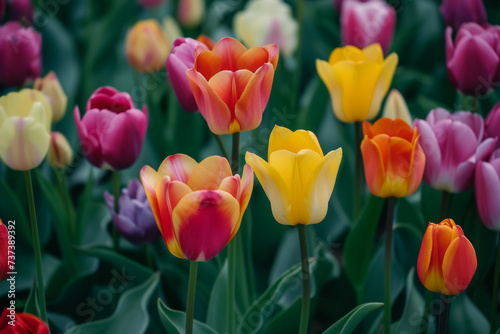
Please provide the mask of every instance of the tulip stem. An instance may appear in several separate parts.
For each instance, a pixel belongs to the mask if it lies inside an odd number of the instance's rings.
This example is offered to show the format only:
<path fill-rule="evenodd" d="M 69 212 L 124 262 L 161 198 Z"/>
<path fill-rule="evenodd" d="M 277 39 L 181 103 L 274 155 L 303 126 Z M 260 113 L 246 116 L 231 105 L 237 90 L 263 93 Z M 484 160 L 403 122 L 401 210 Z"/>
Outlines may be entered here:
<path fill-rule="evenodd" d="M 225 144 L 220 135 L 218 135 L 214 134 L 214 137 L 221 151 L 223 156 L 227 159 L 229 159 L 229 153 Z"/>
<path fill-rule="evenodd" d="M 43 321 L 47 323 L 46 305 L 45 298 L 45 294 L 43 278 L 43 274 L 41 252 L 37 222 L 34 198 L 33 191 L 32 180 L 30 170 L 25 172 L 25 176 L 27 193 L 29 208 L 32 231 L 33 245 L 35 258 L 36 268 L 36 277 L 38 289 L 38 297 L 40 312 L 40 316 Z"/>
<path fill-rule="evenodd" d="M 305 5 L 305 0 L 297 0 L 296 5 L 296 17 L 298 24 L 298 41 L 296 61 L 296 65 L 294 72 L 295 74 L 293 86 L 292 105 L 292 111 L 295 116 L 299 107 L 299 101 L 301 82 L 302 56 L 303 34 L 304 19 Z"/>
<path fill-rule="evenodd" d="M 154 270 L 152 257 L 150 247 L 151 246 L 147 243 L 145 243 L 145 255 L 147 264 L 150 269 Z"/>
<path fill-rule="evenodd" d="M 431 301 L 432 303 L 433 292 L 429 290 L 426 290 L 425 299 L 424 312 L 422 318 L 422 320 L 419 333 L 425 333 L 427 332 L 429 317 L 430 307 Z"/>
<path fill-rule="evenodd" d="M 119 214 L 119 207 L 120 187 L 119 172 L 117 171 L 112 171 L 113 195 L 114 193 L 114 210 L 116 214 Z M 113 247 L 116 252 L 119 252 L 119 237 L 118 232 L 113 222 L 112 227 L 112 233 Z"/>
<path fill-rule="evenodd" d="M 355 144 L 356 142 L 355 151 L 355 178 L 354 201 L 354 216 L 353 222 L 358 218 L 360 212 L 361 192 L 362 181 L 363 175 L 361 150 L 360 145 L 361 147 L 362 133 L 362 122 L 355 122 Z"/>
<path fill-rule="evenodd" d="M 188 287 L 188 291 L 186 311 L 186 317 L 185 334 L 192 334 L 193 332 L 194 305 L 195 301 L 196 283 L 198 266 L 198 262 L 194 261 L 190 261 L 190 269 Z"/>
<path fill-rule="evenodd" d="M 478 113 L 479 102 L 477 96 L 473 95 L 472 98 L 472 113 Z"/>
<path fill-rule="evenodd" d="M 390 334 L 391 318 L 391 290 L 390 292 L 391 284 L 391 256 L 392 238 L 392 234 L 394 214 L 395 203 L 396 199 L 390 196 L 388 199 L 387 213 L 386 228 L 385 253 L 385 274 L 384 297 L 384 330 L 386 334 Z"/>
<path fill-rule="evenodd" d="M 497 251 L 495 269 L 493 285 L 493 291 L 491 304 L 490 325 L 490 333 L 493 334 L 495 333 L 497 321 L 497 315 L 498 295 L 499 291 L 500 273 L 500 237 L 499 239 L 500 233 L 497 236 Z"/>
<path fill-rule="evenodd" d="M 447 330 L 449 307 L 449 303 L 448 296 L 444 294 L 441 294 L 441 308 L 439 316 L 438 327 L 438 334 L 446 334 Z"/>
<path fill-rule="evenodd" d="M 300 245 L 301 257 L 302 269 L 303 291 L 302 308 L 300 322 L 300 327 L 299 334 L 306 334 L 307 332 L 309 316 L 310 298 L 310 284 L 309 261 L 307 251 L 307 242 L 306 238 L 305 225 L 299 223 L 298 228 Z"/>

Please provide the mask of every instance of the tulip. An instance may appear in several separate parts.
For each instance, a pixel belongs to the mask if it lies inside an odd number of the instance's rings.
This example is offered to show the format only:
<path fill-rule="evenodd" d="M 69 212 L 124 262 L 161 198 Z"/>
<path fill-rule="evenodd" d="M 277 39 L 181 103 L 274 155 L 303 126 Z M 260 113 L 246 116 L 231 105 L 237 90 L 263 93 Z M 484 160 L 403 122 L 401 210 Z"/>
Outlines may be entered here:
<path fill-rule="evenodd" d="M 87 102 L 86 113 L 81 121 L 78 105 L 74 110 L 74 117 L 83 152 L 88 161 L 93 165 L 100 168 L 118 170 L 130 167 L 136 160 L 140 153 L 148 122 L 147 109 L 144 105 L 142 111 L 135 109 L 132 99 L 128 93 L 120 92 L 111 87 L 102 87 L 95 91 Z"/>
<path fill-rule="evenodd" d="M 333 0 L 333 4 L 337 12 L 338 13 L 342 13 L 342 9 L 344 5 L 345 1 L 346 2 L 350 0 Z M 366 2 L 371 1 L 373 0 L 356 0 L 359 2 Z"/>
<path fill-rule="evenodd" d="M 9 13 L 8 17 L 9 21 L 21 21 L 25 24 L 31 24 L 33 21 L 33 6 L 31 0 L 8 0 L 8 13 Z"/>
<path fill-rule="evenodd" d="M 497 148 L 499 148 L 500 146 L 500 103 L 497 103 L 492 109 L 488 115 L 485 121 L 485 133 L 486 137 L 498 138 L 497 144 Z"/>
<path fill-rule="evenodd" d="M 49 334 L 49 330 L 48 325 L 39 318 L 38 317 L 28 313 L 23 313 L 15 311 L 12 313 L 13 311 L 6 307 L 3 311 L 0 317 L 0 333 L 21 334 L 33 333 L 36 334 Z M 15 319 L 14 326 L 9 323 L 13 320 L 8 316 L 14 315 Z"/>
<path fill-rule="evenodd" d="M 418 276 L 423 285 L 429 290 L 433 292 L 449 295 L 455 295 L 463 291 L 469 284 L 475 272 L 477 265 L 476 254 L 474 248 L 470 242 L 465 236 L 461 227 L 455 224 L 452 219 L 446 219 L 438 224 L 429 223 L 423 238 L 417 265 Z"/>
<path fill-rule="evenodd" d="M 268 45 L 264 47 L 255 47 L 247 50 L 241 43 L 231 38 L 222 38 L 214 47 L 212 51 L 206 50 L 197 55 L 193 69 L 187 70 L 187 76 L 192 89 L 195 100 L 202 115 L 206 120 L 211 131 L 216 134 L 230 134 L 243 131 L 249 131 L 258 127 L 262 119 L 262 115 L 270 95 L 275 69 L 277 64 L 279 51 L 277 45 Z"/>
<path fill-rule="evenodd" d="M 383 112 L 383 117 L 394 119 L 400 119 L 404 121 L 411 126 L 412 124 L 412 119 L 408 107 L 404 98 L 398 90 L 394 89 L 389 93 L 386 101 Z"/>
<path fill-rule="evenodd" d="M 65 114 L 67 105 L 67 98 L 55 73 L 51 71 L 43 78 L 38 78 L 35 80 L 34 87 L 37 91 L 38 90 L 43 92 L 47 98 L 51 106 L 52 110 L 52 123 L 56 122 L 62 119 Z"/>
<path fill-rule="evenodd" d="M 11 87 L 18 87 L 23 85 L 26 80 L 38 78 L 41 72 L 41 35 L 31 28 L 24 28 L 17 22 L 9 22 L 0 27 L 0 54 L 2 55 L 0 65 L 0 81 L 3 85 Z"/>
<path fill-rule="evenodd" d="M 161 27 L 163 35 L 165 38 L 167 42 L 168 50 L 167 54 L 171 53 L 171 47 L 174 42 L 177 38 L 182 37 L 182 33 L 181 28 L 176 20 L 176 19 L 171 16 L 167 16 L 163 18 Z"/>
<path fill-rule="evenodd" d="M 455 38 L 455 44 L 453 44 L 452 37 L 452 27 L 446 28 L 446 57 L 448 76 L 454 88 L 464 94 L 478 96 L 485 95 L 497 86 L 500 78 L 500 27 L 496 26 L 481 26 L 475 23 L 466 23 L 461 26 Z"/>
<path fill-rule="evenodd" d="M 0 0 L 0 23 L 2 20 L 5 9 L 5 0 Z"/>
<path fill-rule="evenodd" d="M 47 157 L 49 164 L 53 167 L 62 169 L 67 167 L 72 164 L 73 158 L 73 153 L 71 147 L 68 142 L 66 138 L 62 133 L 58 132 L 51 132 L 51 139 Z"/>
<path fill-rule="evenodd" d="M 198 164 L 195 160 L 186 155 L 177 154 L 164 159 L 157 172 L 147 165 L 142 168 L 140 176 L 159 229 L 168 248 L 174 256 L 194 261 L 206 261 L 217 255 L 235 235 L 239 228 L 243 214 L 248 204 L 253 186 L 253 172 L 247 164 L 244 168 L 242 179 L 239 175 L 233 176 L 228 161 L 224 158 L 217 156 L 208 157 Z"/>
<path fill-rule="evenodd" d="M 180 37 L 175 40 L 172 46 L 172 50 L 167 59 L 166 64 L 167 75 L 179 102 L 183 109 L 189 112 L 194 112 L 198 110 L 194 96 L 186 74 L 186 71 L 193 68 L 195 61 L 196 55 L 209 48 L 203 43 L 193 39 Z"/>
<path fill-rule="evenodd" d="M 359 48 L 363 48 L 374 43 L 379 43 L 385 54 L 389 49 L 392 41 L 395 25 L 396 14 L 394 8 L 382 0 L 375 0 L 367 2 L 359 2 L 355 0 L 349 0 L 344 3 L 340 18 L 341 24 L 341 30 L 342 42 L 346 45 L 352 45 Z"/>
<path fill-rule="evenodd" d="M 7 226 L 3 224 L 2 220 L 0 218 L 0 282 L 6 280 L 10 276 L 8 273 L 13 271 L 13 269 L 9 268 L 9 260 L 8 262 L 9 256 L 9 234 Z M 12 260 L 11 264 L 14 262 Z"/>
<path fill-rule="evenodd" d="M 138 0 L 139 4 L 143 6 L 144 7 L 149 8 L 153 8 L 158 6 L 165 2 L 165 0 Z"/>
<path fill-rule="evenodd" d="M 114 212 L 114 197 L 106 191 L 104 197 L 109 209 L 112 214 L 114 223 L 117 229 L 127 240 L 136 245 L 144 243 L 152 243 L 160 236 L 160 232 L 156 224 L 155 218 L 152 211 L 143 186 L 138 180 L 132 179 L 126 188 L 122 189 L 122 193 L 119 199 L 119 206 L 120 210 L 118 214 Z"/>
<path fill-rule="evenodd" d="M 364 138 L 361 144 L 361 148 L 367 184 L 372 194 L 381 197 L 405 197 L 414 193 L 420 185 L 424 171 L 426 157 L 420 145 L 420 135 L 418 129 L 413 130 L 407 123 L 400 119 L 392 120 L 388 118 L 381 118 L 372 125 L 368 122 L 363 122 L 363 130 Z"/>
<path fill-rule="evenodd" d="M 0 98 L 0 157 L 11 169 L 26 171 L 38 166 L 47 154 L 50 140 L 51 109 L 49 104 L 43 93 L 35 90 L 25 89 L 18 92 L 10 93 Z"/>
<path fill-rule="evenodd" d="M 482 116 L 465 111 L 456 112 L 452 115 L 445 109 L 439 108 L 431 111 L 425 120 L 415 120 L 415 124 L 422 136 L 422 145 L 426 158 L 426 163 L 424 175 L 424 181 L 431 187 L 453 193 L 460 193 L 472 187 L 476 162 L 482 160 L 490 154 L 496 145 L 496 141 L 492 138 L 482 141 L 484 128 Z"/>
<path fill-rule="evenodd" d="M 273 214 L 277 222 L 284 225 L 294 225 L 301 224 L 306 225 L 320 223 L 326 215 L 330 198 L 333 190 L 342 156 L 342 148 L 329 152 L 325 157 L 314 132 L 299 130 L 293 132 L 283 127 L 275 126 L 269 139 L 268 162 L 254 154 L 247 152 L 245 158 L 246 162 L 251 166 L 270 200 Z"/>
<path fill-rule="evenodd" d="M 180 0 L 177 11 L 177 16 L 178 20 L 182 26 L 186 27 L 191 28 L 197 27 L 201 22 L 204 16 L 205 12 L 205 0 Z"/>
<path fill-rule="evenodd" d="M 137 22 L 129 31 L 126 38 L 126 55 L 129 62 L 139 73 L 151 73 L 159 70 L 164 67 L 165 61 L 168 55 L 169 47 L 160 27 L 156 20 L 150 19 Z"/>
<path fill-rule="evenodd" d="M 500 194 L 500 149 L 496 149 L 489 160 L 490 161 L 479 161 L 476 166 L 474 183 L 475 187 L 476 201 L 480 217 L 485 226 L 490 229 L 495 230 L 500 232 L 500 206 L 498 205 L 498 201 Z"/>
<path fill-rule="evenodd" d="M 316 59 L 316 67 L 319 75 L 327 87 L 331 97 L 334 114 L 341 122 L 358 122 L 373 119 L 379 112 L 381 103 L 391 84 L 393 75 L 398 62 L 398 57 L 394 52 L 384 60 L 382 50 L 379 44 L 373 44 L 361 50 L 353 46 L 348 46 L 334 49 L 329 58 L 328 62 Z"/>
<path fill-rule="evenodd" d="M 251 47 L 268 44 L 276 44 L 284 55 L 291 56 L 297 47 L 298 41 L 298 25 L 293 16 L 290 6 L 286 3 L 280 0 L 255 0 L 248 3 L 243 11 L 238 12 L 234 18 L 234 30 L 237 36 L 249 47 Z"/>
<path fill-rule="evenodd" d="M 463 23 L 474 22 L 481 25 L 487 23 L 486 12 L 482 0 L 443 0 L 440 7 L 440 10 L 446 25 L 458 29 L 460 28 Z"/>

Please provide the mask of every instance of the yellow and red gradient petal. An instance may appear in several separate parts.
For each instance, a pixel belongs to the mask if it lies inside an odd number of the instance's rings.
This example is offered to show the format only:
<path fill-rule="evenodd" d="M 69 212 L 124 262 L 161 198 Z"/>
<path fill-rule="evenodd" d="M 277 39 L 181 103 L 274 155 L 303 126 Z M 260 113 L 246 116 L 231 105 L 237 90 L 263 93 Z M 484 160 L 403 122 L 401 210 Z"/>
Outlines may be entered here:
<path fill-rule="evenodd" d="M 145 192 L 151 207 L 161 234 L 162 233 L 162 229 L 160 223 L 161 219 L 159 205 L 155 189 L 157 184 L 161 181 L 162 177 L 153 169 L 147 165 L 141 169 L 140 176 L 141 181 L 145 190 Z"/>
<path fill-rule="evenodd" d="M 250 199 L 253 190 L 254 178 L 253 172 L 251 167 L 247 163 L 243 168 L 242 178 L 241 178 L 238 197 L 237 195 L 236 199 L 240 202 L 241 212 L 240 221 L 243 214 L 246 209 Z"/>
<path fill-rule="evenodd" d="M 269 54 L 268 50 L 263 47 L 257 46 L 249 49 L 240 56 L 237 61 L 237 66 L 238 70 L 246 69 L 254 73 L 264 64 L 269 62 Z"/>
<path fill-rule="evenodd" d="M 268 63 L 269 61 L 273 66 L 274 70 L 276 70 L 277 65 L 279 57 L 279 49 L 277 45 L 275 44 L 270 44 L 263 47 L 268 51 L 269 57 Z"/>
<path fill-rule="evenodd" d="M 235 39 L 226 37 L 217 42 L 212 51 L 220 58 L 222 66 L 221 70 L 229 70 L 234 72 L 238 70 L 238 60 L 248 49 L 241 43 Z"/>
<path fill-rule="evenodd" d="M 231 168 L 228 162 L 225 158 L 218 156 L 210 156 L 199 163 L 193 170 L 187 184 L 193 191 L 202 190 L 217 190 L 223 180 L 228 177 L 232 176 Z"/>
<path fill-rule="evenodd" d="M 402 197 L 410 195 L 408 189 L 411 178 L 412 164 L 412 157 L 413 147 L 411 143 L 399 137 L 390 137 L 389 144 L 385 158 L 387 161 L 383 163 L 386 167 L 386 183 L 391 194 L 388 196 L 398 197 Z M 373 140 L 377 141 L 378 136 Z"/>
<path fill-rule="evenodd" d="M 172 181 L 179 181 L 185 183 L 187 183 L 192 171 L 198 164 L 194 159 L 184 154 L 176 154 L 167 157 L 161 164 L 159 168 L 157 173 L 161 176 L 168 175 Z"/>
<path fill-rule="evenodd" d="M 382 197 L 381 191 L 386 179 L 386 170 L 384 164 L 388 144 L 390 137 L 383 135 L 378 135 L 378 143 L 366 136 L 361 143 L 361 148 L 365 172 L 366 182 L 372 194 Z"/>
<path fill-rule="evenodd" d="M 209 50 L 212 50 L 215 44 L 212 39 L 211 39 L 207 36 L 203 34 L 200 34 L 196 40 L 204 44 L 208 47 Z"/>
<path fill-rule="evenodd" d="M 411 154 L 412 158 L 410 166 L 410 175 L 411 177 L 408 186 L 408 194 L 412 194 L 417 190 L 421 182 L 424 172 L 425 168 L 426 158 L 425 154 L 420 144 L 419 145 L 420 139 L 420 135 L 418 134 L 418 130 L 415 126 L 415 131 L 416 135 L 412 141 L 412 146 L 413 146 Z"/>
<path fill-rule="evenodd" d="M 205 190 L 193 192 L 183 197 L 173 212 L 173 225 L 176 237 L 181 250 L 185 258 L 192 261 L 204 261 L 209 260 L 218 254 L 226 245 L 230 240 L 232 232 L 238 220 L 239 212 L 239 204 L 234 197 L 224 191 L 216 191 Z"/>
<path fill-rule="evenodd" d="M 236 72 L 226 71 L 222 71 L 216 74 L 210 79 L 208 83 L 213 90 L 225 103 L 231 112 L 231 118 L 233 121 L 235 107 L 237 102 L 247 86 L 253 75 L 253 73 L 247 70 L 241 70 Z"/>
<path fill-rule="evenodd" d="M 209 50 L 204 50 L 196 57 L 195 62 L 193 67 L 198 73 L 202 74 L 204 78 L 208 81 L 214 75 L 222 70 L 222 61 L 218 55 L 213 52 Z"/>
<path fill-rule="evenodd" d="M 444 281 L 449 294 L 452 295 L 458 294 L 466 289 L 472 279 L 477 267 L 477 260 L 475 251 L 473 246 L 465 236 L 460 226 L 454 226 L 453 229 L 452 241 L 449 246 L 444 257 L 442 266 Z"/>
<path fill-rule="evenodd" d="M 268 153 L 268 159 L 273 152 L 280 150 L 287 150 L 293 153 L 297 153 L 303 149 L 308 149 L 317 152 L 323 158 L 323 153 L 319 143 L 315 135 L 311 131 L 299 130 L 293 132 L 287 128 L 276 125 L 270 135 Z"/>
<path fill-rule="evenodd" d="M 237 199 L 239 202 L 238 194 L 239 196 L 240 191 L 241 181 L 239 175 L 237 174 L 238 175 L 228 177 L 223 179 L 218 189 L 219 190 L 227 192 Z"/>
<path fill-rule="evenodd" d="M 368 122 L 363 122 L 363 133 L 371 139 L 380 134 L 385 134 L 392 137 L 399 137 L 404 139 L 408 141 L 408 142 L 412 142 L 414 137 L 414 132 L 410 126 L 407 123 L 400 119 L 393 120 L 389 118 L 382 118 L 373 124 L 373 125 Z"/>

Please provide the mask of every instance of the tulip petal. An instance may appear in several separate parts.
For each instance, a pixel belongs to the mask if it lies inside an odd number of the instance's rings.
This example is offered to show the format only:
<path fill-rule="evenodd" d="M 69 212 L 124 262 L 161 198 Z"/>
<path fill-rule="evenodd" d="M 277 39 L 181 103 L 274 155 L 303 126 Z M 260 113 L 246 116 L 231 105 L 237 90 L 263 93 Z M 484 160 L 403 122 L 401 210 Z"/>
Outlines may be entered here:
<path fill-rule="evenodd" d="M 187 183 L 187 184 L 193 191 L 202 190 L 217 190 L 225 178 L 232 176 L 231 168 L 228 162 L 225 158 L 218 156 L 210 156 L 199 163 L 198 165 L 194 167 Z"/>
<path fill-rule="evenodd" d="M 332 66 L 339 62 L 343 61 L 362 62 L 368 60 L 366 55 L 370 55 L 374 54 L 370 51 L 373 49 L 373 45 L 365 54 L 362 50 L 354 46 L 348 45 L 342 48 L 337 48 L 332 51 L 329 58 L 328 63 Z"/>
<path fill-rule="evenodd" d="M 362 49 L 363 54 L 366 56 L 367 60 L 381 64 L 384 62 L 383 51 L 381 45 L 378 43 L 374 43 Z"/>
<path fill-rule="evenodd" d="M 500 180 L 499 175 L 491 163 L 479 161 L 476 167 L 475 176 L 475 187 L 476 201 L 481 220 L 488 228 L 500 231 L 500 207 L 497 202 L 500 197 Z"/>
<path fill-rule="evenodd" d="M 384 197 L 380 192 L 385 182 L 386 171 L 384 163 L 386 151 L 389 140 L 389 136 L 379 135 L 378 143 L 381 143 L 382 139 L 387 142 L 379 146 L 377 142 L 365 136 L 361 144 L 361 148 L 364 166 L 366 181 L 371 193 L 377 196 Z"/>
<path fill-rule="evenodd" d="M 411 142 L 414 134 L 414 132 L 410 126 L 406 122 L 401 119 L 382 118 L 378 121 L 373 124 L 373 125 L 368 122 L 363 122 L 363 133 L 368 136 L 368 138 L 372 139 L 378 134 L 385 134 L 391 137 L 399 137 L 404 139 L 409 142 Z"/>
<path fill-rule="evenodd" d="M 213 52 L 209 50 L 202 51 L 196 58 L 193 68 L 199 73 L 202 74 L 207 81 L 213 76 L 217 73 L 221 71 L 222 67 L 222 62 L 219 56 Z"/>
<path fill-rule="evenodd" d="M 317 71 L 320 77 L 324 83 L 326 85 L 331 97 L 333 111 L 335 115 L 340 121 L 345 122 L 352 122 L 351 118 L 349 118 L 344 114 L 343 109 L 341 85 L 341 78 L 328 62 L 317 59 L 316 64 Z"/>
<path fill-rule="evenodd" d="M 279 49 L 277 45 L 275 44 L 268 44 L 270 45 L 265 45 L 264 47 L 268 52 L 269 56 L 269 60 L 267 61 L 270 62 L 273 66 L 274 70 L 276 70 L 277 62 L 278 64 L 279 53 Z"/>
<path fill-rule="evenodd" d="M 184 257 L 192 261 L 205 261 L 210 259 L 217 255 L 225 246 L 229 242 L 234 227 L 237 223 L 239 214 L 239 204 L 234 197 L 223 191 L 216 191 L 204 190 L 191 193 L 182 198 L 173 211 L 173 225 L 176 237 L 178 241 Z"/>
<path fill-rule="evenodd" d="M 226 37 L 221 39 L 214 47 L 212 51 L 220 58 L 222 67 L 221 66 L 221 70 L 228 70 L 234 72 L 238 70 L 238 59 L 248 50 L 245 46 L 235 39 Z"/>
<path fill-rule="evenodd" d="M 45 95 L 41 91 L 30 89 L 22 89 L 21 91 L 8 94 L 0 97 L 0 105 L 4 110 L 5 114 L 9 117 L 15 116 L 20 117 L 27 117 L 31 113 L 34 103 L 37 102 L 41 103 L 43 111 L 45 115 L 45 120 L 44 124 L 48 132 L 50 132 L 51 121 L 52 117 L 52 109 Z"/>
<path fill-rule="evenodd" d="M 293 132 L 286 128 L 275 125 L 269 139 L 268 160 L 273 152 L 280 150 L 287 150 L 293 153 L 297 153 L 303 149 L 309 149 L 316 152 L 321 156 L 323 156 L 322 150 L 316 136 L 311 131 L 299 130 Z"/>
<path fill-rule="evenodd" d="M 393 76 L 398 63 L 398 57 L 396 53 L 391 53 L 385 60 L 383 64 L 383 69 L 379 77 L 377 77 L 377 82 L 373 92 L 371 103 L 366 119 L 370 120 L 377 115 L 380 109 L 381 103 L 388 91 L 392 82 Z"/>
<path fill-rule="evenodd" d="M 159 229 L 162 234 L 163 232 L 162 227 L 160 223 L 161 221 L 161 217 L 158 199 L 155 191 L 156 185 L 161 182 L 161 177 L 154 169 L 147 165 L 141 169 L 140 176 L 141 181 L 144 187 L 145 192 L 149 202 L 157 223 Z"/>
<path fill-rule="evenodd" d="M 269 52 L 263 47 L 258 46 L 250 48 L 246 51 L 238 58 L 237 62 L 237 66 L 238 70 L 245 69 L 254 72 L 264 64 L 269 62 Z"/>
<path fill-rule="evenodd" d="M 158 174 L 162 176 L 167 175 L 171 178 L 172 181 L 179 181 L 183 183 L 187 183 L 191 174 L 193 170 L 198 164 L 194 159 L 187 155 L 183 154 L 176 154 L 167 157 L 161 164 L 158 170 Z"/>
<path fill-rule="evenodd" d="M 425 182 L 429 185 L 435 185 L 439 179 L 440 175 L 441 157 L 441 153 L 436 136 L 430 125 L 426 121 L 415 119 L 415 125 L 418 129 L 421 134 L 420 144 L 425 154 L 425 170 L 423 178 Z"/>

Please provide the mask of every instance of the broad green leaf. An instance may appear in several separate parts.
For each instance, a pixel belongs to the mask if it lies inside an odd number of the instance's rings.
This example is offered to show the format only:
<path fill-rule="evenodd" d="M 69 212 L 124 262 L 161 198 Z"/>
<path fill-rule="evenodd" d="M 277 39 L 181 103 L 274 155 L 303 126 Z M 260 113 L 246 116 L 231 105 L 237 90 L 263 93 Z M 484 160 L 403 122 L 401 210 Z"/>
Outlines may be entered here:
<path fill-rule="evenodd" d="M 0 208 L 0 214 L 3 220 L 3 223 L 7 225 L 9 220 L 15 220 L 16 224 L 16 236 L 22 236 L 25 241 L 30 245 L 33 245 L 31 231 L 29 224 L 29 219 L 27 213 L 27 209 L 21 203 L 21 201 L 17 195 L 3 178 L 0 178 L 0 201 L 2 204 Z"/>
<path fill-rule="evenodd" d="M 78 201 L 76 216 L 76 239 L 75 239 L 77 243 L 83 239 L 87 224 L 87 219 L 89 210 L 88 209 L 91 198 L 92 193 L 92 189 L 94 181 L 93 174 L 93 167 L 89 167 L 89 176 L 83 192 L 80 197 Z"/>
<path fill-rule="evenodd" d="M 226 260 L 215 282 L 211 292 L 207 315 L 206 323 L 219 333 L 223 333 L 226 327 L 227 303 L 227 282 L 228 270 L 227 260 Z"/>
<path fill-rule="evenodd" d="M 162 322 L 168 334 L 181 334 L 185 333 L 185 326 L 186 316 L 185 312 L 173 310 L 166 306 L 161 299 L 158 299 L 158 311 Z M 194 319 L 193 328 L 193 332 L 197 334 L 217 334 L 218 332 L 211 328 L 207 325 L 200 322 Z"/>
<path fill-rule="evenodd" d="M 38 301 L 38 292 L 36 280 L 35 280 L 29 294 L 25 304 L 23 312 L 28 313 L 35 315 L 39 317 L 41 316 L 41 314 Z"/>
<path fill-rule="evenodd" d="M 490 328 L 489 322 L 485 316 L 469 298 L 466 293 L 462 293 L 456 296 L 450 296 L 449 317 L 449 333 L 488 333 Z"/>
<path fill-rule="evenodd" d="M 334 324 L 326 330 L 323 334 L 351 334 L 361 321 L 365 318 L 367 314 L 383 306 L 383 303 L 367 303 L 358 306 L 341 319 Z"/>

